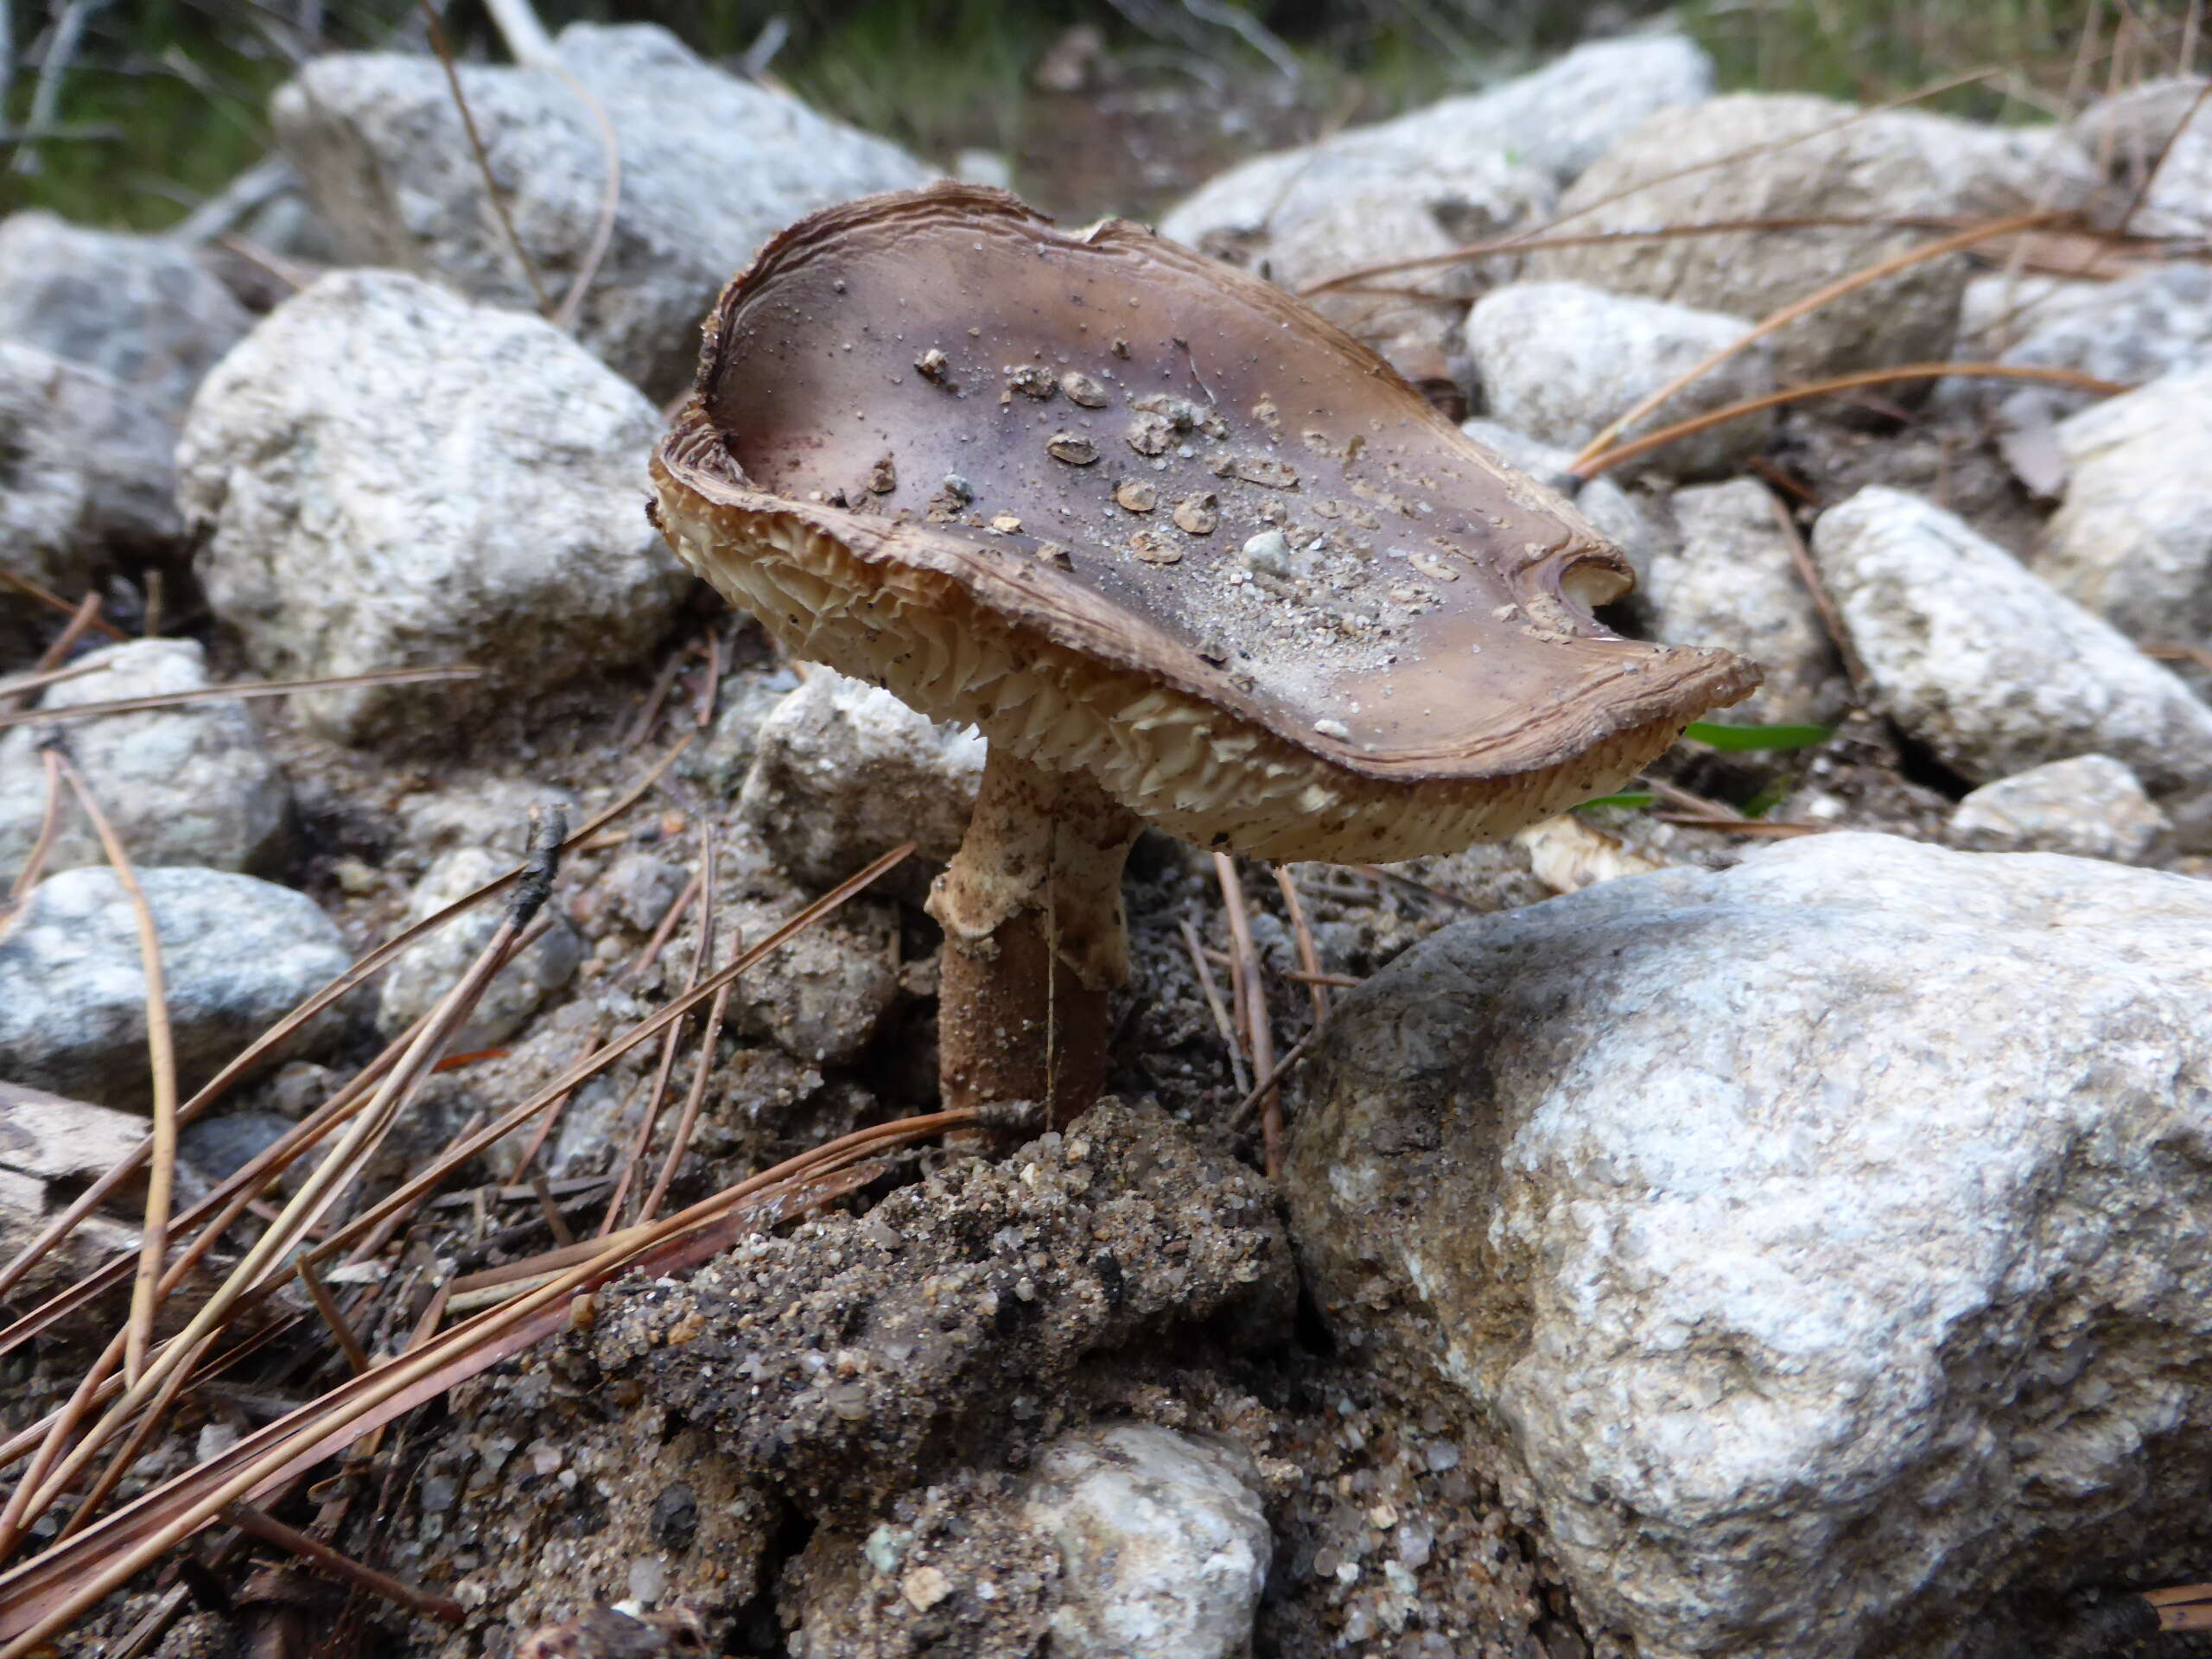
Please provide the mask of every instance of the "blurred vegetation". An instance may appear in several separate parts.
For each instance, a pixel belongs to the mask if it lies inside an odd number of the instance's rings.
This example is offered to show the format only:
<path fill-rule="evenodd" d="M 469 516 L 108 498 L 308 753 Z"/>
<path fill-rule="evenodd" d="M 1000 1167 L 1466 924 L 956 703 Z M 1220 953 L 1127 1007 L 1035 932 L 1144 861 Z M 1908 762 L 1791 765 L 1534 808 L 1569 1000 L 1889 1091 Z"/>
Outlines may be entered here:
<path fill-rule="evenodd" d="M 1052 41 L 1076 23 L 1098 29 L 1122 74 L 1221 85 L 1276 83 L 1278 121 L 1254 130 L 1253 141 L 1284 142 L 1483 84 L 1580 38 L 1637 25 L 1659 10 L 1643 0 L 540 0 L 539 13 L 551 29 L 577 19 L 660 22 L 707 55 L 735 62 L 774 43 L 768 73 L 812 103 L 944 162 L 967 145 L 1017 153 L 1039 123 L 1030 78 Z M 265 99 L 302 57 L 321 50 L 422 47 L 423 24 L 416 0 L 13 0 L 14 41 L 0 44 L 9 141 L 0 164 L 0 209 L 42 205 L 77 219 L 149 229 L 170 224 L 269 149 Z M 1989 63 L 2009 67 L 2006 81 L 1957 89 L 1931 105 L 1987 119 L 2049 116 L 2107 86 L 2181 69 L 2184 46 L 2204 65 L 2188 0 L 1688 0 L 1680 20 L 1715 54 L 1726 86 L 1802 90 L 1869 102 Z M 55 86 L 50 140 L 17 143 L 37 109 L 46 60 L 74 12 L 79 36 Z M 499 57 L 499 41 L 476 0 L 445 0 L 448 28 L 464 55 Z M 1270 55 L 1287 53 L 1298 73 L 1293 87 Z"/>

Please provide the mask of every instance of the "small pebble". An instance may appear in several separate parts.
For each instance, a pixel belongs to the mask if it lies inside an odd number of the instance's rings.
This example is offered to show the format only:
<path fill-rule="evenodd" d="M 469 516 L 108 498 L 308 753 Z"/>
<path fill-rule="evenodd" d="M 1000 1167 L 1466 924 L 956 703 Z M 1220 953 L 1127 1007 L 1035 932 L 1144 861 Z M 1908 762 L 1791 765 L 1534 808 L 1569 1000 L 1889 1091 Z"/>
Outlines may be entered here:
<path fill-rule="evenodd" d="M 922 1566 L 907 1573 L 902 1580 L 901 1587 L 904 1597 L 917 1611 L 925 1611 L 944 1600 L 952 1593 L 952 1586 L 944 1573 L 934 1566 Z"/>
<path fill-rule="evenodd" d="M 1071 402 L 1086 408 L 1103 408 L 1109 403 L 1109 394 L 1103 384 L 1090 376 L 1074 371 L 1070 371 L 1060 377 L 1059 388 Z"/>

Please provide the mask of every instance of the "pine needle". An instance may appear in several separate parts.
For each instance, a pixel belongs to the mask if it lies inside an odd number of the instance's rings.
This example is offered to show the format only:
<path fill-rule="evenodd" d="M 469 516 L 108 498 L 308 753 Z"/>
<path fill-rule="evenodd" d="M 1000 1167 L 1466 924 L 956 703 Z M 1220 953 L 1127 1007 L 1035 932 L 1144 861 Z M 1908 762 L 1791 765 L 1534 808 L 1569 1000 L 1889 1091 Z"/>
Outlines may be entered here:
<path fill-rule="evenodd" d="M 1910 364 L 1891 368 L 1863 371 L 1795 386 L 1732 404 L 1688 418 L 1608 448 L 1597 449 L 1596 440 L 1567 470 L 1587 480 L 1679 440 L 1763 410 L 1814 397 L 1871 386 L 1905 381 L 1951 377 L 2008 378 L 2060 385 L 2101 396 L 2116 396 L 2134 389 L 2072 370 L 2037 365 L 1969 361 Z"/>
<path fill-rule="evenodd" d="M 74 765 L 57 750 L 48 750 L 87 817 L 130 906 L 138 938 L 144 986 L 146 1037 L 152 1078 L 152 1132 L 149 1144 L 149 1176 L 139 1259 L 134 1280 L 124 1357 L 126 1379 L 135 1386 L 144 1374 L 157 1306 L 157 1287 L 167 1249 L 178 1147 L 178 1087 L 174 1037 L 168 1013 L 160 942 L 152 911 L 125 848 Z"/>
<path fill-rule="evenodd" d="M 1675 395 L 1755 342 L 1841 297 L 1902 271 L 1998 237 L 2050 222 L 2059 215 L 2044 211 L 1994 220 L 1905 251 L 1849 274 L 1779 309 L 1736 339 L 1646 396 L 1599 432 L 1570 463 L 1569 470 L 1580 473 L 1624 432 L 1671 399 Z"/>

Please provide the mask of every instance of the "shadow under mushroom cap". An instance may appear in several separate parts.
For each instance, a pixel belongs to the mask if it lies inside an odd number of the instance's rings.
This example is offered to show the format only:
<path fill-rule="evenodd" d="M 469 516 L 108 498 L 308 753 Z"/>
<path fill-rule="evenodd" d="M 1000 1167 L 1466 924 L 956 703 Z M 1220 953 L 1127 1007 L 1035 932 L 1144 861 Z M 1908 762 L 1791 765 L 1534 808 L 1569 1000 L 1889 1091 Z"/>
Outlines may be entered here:
<path fill-rule="evenodd" d="M 786 230 L 728 288 L 708 324 L 698 390 L 653 461 L 660 522 L 680 556 L 798 654 L 883 685 L 933 718 L 969 722 L 1037 765 L 1088 772 L 1141 817 L 1190 841 L 1272 857 L 1395 860 L 1500 836 L 1611 788 L 1663 750 L 1686 722 L 1756 688 L 1758 668 L 1726 652 L 1626 641 L 1589 614 L 1630 586 L 1627 563 L 1558 496 L 1468 441 L 1371 352 L 1268 284 L 1120 220 L 1065 234 L 1004 192 L 944 184 L 832 207 Z"/>

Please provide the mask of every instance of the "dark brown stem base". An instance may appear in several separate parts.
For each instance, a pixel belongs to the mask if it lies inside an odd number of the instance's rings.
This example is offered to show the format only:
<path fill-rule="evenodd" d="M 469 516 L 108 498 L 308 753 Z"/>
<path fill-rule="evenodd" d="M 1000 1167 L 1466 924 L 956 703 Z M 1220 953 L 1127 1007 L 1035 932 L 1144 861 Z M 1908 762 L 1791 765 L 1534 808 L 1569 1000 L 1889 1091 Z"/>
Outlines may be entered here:
<path fill-rule="evenodd" d="M 1085 777 L 1044 771 L 995 747 L 990 752 L 974 817 L 960 851 L 932 888 L 928 909 L 946 931 L 939 977 L 940 1083 L 947 1109 L 1026 1100 L 1041 1104 L 1049 1127 L 1062 1128 L 1096 1100 L 1105 1079 L 1112 991 L 1127 980 L 1127 939 L 1120 878 L 1140 822 Z"/>

